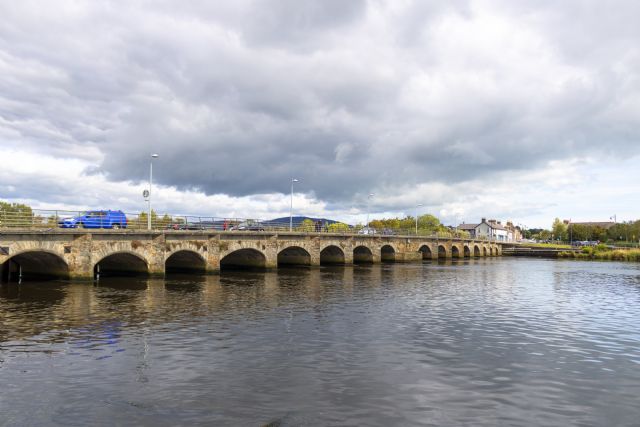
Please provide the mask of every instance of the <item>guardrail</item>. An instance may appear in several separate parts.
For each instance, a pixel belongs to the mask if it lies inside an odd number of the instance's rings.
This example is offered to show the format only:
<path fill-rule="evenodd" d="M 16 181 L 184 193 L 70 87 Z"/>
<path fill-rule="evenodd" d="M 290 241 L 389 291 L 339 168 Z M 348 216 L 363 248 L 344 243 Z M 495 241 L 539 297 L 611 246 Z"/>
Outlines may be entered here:
<path fill-rule="evenodd" d="M 0 210 L 0 230 L 16 230 L 21 229 L 47 231 L 66 229 L 82 229 L 88 232 L 115 229 L 138 230 L 148 230 L 148 214 L 123 213 L 127 221 L 117 219 L 118 214 L 113 215 L 109 213 L 118 211 L 82 211 L 60 210 L 33 210 L 29 211 L 8 211 Z M 153 214 L 151 218 L 151 230 L 156 231 L 224 231 L 289 232 L 289 220 L 283 221 L 243 218 L 230 218 L 167 214 Z M 382 229 L 358 225 L 354 226 L 343 223 L 330 223 L 317 220 L 294 221 L 292 232 L 315 233 L 352 234 L 387 236 L 416 236 L 446 239 L 457 238 L 470 238 L 467 232 L 435 232 L 428 230 L 409 228 L 386 228 Z M 478 238 L 475 240 L 493 240 Z"/>

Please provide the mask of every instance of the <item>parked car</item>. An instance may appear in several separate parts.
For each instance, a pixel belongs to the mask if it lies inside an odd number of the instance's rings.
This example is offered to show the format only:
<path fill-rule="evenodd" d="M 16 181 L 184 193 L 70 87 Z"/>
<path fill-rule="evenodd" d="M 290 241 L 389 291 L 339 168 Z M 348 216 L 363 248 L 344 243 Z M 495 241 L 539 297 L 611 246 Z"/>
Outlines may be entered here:
<path fill-rule="evenodd" d="M 195 230 L 200 229 L 194 225 L 196 224 L 190 223 L 172 223 L 167 225 L 166 229 L 177 230 Z"/>
<path fill-rule="evenodd" d="M 231 230 L 238 231 L 263 231 L 265 230 L 264 225 L 260 222 L 258 221 L 248 220 L 240 223 L 232 227 Z"/>
<path fill-rule="evenodd" d="M 198 222 L 180 222 L 172 223 L 167 225 L 166 229 L 177 230 L 223 230 L 223 223 L 214 221 L 200 221 Z"/>
<path fill-rule="evenodd" d="M 373 228 L 368 227 L 364 227 L 358 231 L 358 234 L 371 235 L 372 235 L 376 234 L 376 230 Z"/>
<path fill-rule="evenodd" d="M 95 211 L 88 211 L 78 216 L 61 219 L 58 223 L 59 227 L 66 228 L 107 228 L 112 229 L 127 228 L 127 220 L 126 216 L 122 211 L 102 210 L 97 210 Z"/>

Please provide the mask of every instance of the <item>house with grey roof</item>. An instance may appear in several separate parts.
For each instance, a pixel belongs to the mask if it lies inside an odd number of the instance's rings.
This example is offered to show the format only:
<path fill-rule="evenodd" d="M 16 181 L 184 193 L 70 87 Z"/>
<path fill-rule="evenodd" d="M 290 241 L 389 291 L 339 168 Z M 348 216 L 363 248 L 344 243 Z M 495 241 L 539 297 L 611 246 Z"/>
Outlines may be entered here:
<path fill-rule="evenodd" d="M 501 223 L 502 222 L 494 219 L 487 220 L 484 217 L 479 224 L 467 224 L 463 223 L 458 226 L 458 229 L 464 231 L 469 232 L 471 238 L 484 239 L 488 239 L 500 241 L 513 241 L 514 237 L 514 233 Z"/>

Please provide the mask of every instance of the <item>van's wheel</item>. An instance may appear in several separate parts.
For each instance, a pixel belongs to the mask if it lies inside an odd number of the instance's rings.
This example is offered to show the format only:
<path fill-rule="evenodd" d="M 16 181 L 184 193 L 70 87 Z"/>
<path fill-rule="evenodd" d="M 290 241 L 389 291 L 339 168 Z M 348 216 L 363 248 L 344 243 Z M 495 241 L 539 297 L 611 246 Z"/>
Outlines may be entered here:
<path fill-rule="evenodd" d="M 112 227 L 114 229 L 120 229 L 120 225 L 118 224 L 113 224 Z"/>

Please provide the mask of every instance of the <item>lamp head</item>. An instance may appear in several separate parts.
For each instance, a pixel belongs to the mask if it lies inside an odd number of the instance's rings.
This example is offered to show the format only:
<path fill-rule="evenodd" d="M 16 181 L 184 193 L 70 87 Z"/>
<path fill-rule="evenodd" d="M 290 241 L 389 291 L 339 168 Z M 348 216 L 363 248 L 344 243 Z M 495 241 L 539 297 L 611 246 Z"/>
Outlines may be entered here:
<path fill-rule="evenodd" d="M 150 155 L 152 156 L 150 157 L 154 158 L 158 158 L 159 156 L 159 155 L 155 153 Z"/>

